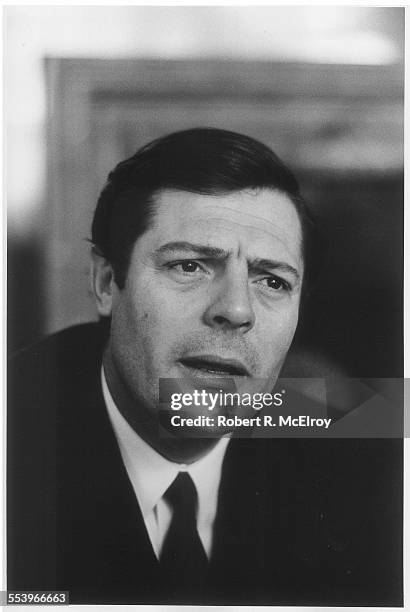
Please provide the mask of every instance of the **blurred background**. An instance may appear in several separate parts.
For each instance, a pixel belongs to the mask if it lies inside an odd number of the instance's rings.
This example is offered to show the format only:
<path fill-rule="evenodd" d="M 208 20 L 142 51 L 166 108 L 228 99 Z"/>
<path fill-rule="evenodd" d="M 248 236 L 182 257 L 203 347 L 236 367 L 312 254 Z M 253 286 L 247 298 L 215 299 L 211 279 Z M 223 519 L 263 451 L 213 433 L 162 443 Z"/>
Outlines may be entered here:
<path fill-rule="evenodd" d="M 149 140 L 174 130 L 197 126 L 214 126 L 243 132 L 268 144 L 294 170 L 328 238 L 328 250 L 314 299 L 305 308 L 297 340 L 300 356 L 310 351 L 310 361 L 358 377 L 395 377 L 402 373 L 403 105 L 404 9 L 371 7 L 185 6 L 93 6 L 85 7 L 18 6 L 5 8 L 5 97 L 7 148 L 6 182 L 8 205 L 8 343 L 10 353 L 35 341 L 44 334 L 97 318 L 88 287 L 88 239 L 95 202 L 111 167 Z"/>

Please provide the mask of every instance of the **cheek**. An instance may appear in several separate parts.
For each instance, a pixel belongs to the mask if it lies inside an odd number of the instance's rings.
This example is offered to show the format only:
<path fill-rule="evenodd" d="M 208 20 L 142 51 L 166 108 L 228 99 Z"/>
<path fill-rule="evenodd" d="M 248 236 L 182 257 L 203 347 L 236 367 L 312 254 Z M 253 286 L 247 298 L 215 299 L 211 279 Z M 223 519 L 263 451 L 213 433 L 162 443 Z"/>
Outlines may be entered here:
<path fill-rule="evenodd" d="M 160 283 L 155 284 L 151 283 L 146 285 L 143 291 L 138 294 L 142 297 L 133 301 L 138 304 L 138 310 L 140 314 L 140 324 L 148 335 L 159 338 L 159 344 L 166 344 L 171 337 L 175 337 L 185 329 L 190 328 L 190 322 L 194 318 L 195 304 L 194 300 L 190 302 L 186 295 L 182 295 L 168 290 Z"/>
<path fill-rule="evenodd" d="M 263 351 L 279 360 L 285 355 L 292 341 L 298 322 L 298 308 L 294 308 L 288 309 L 278 312 L 267 320 L 265 319 L 260 326 L 258 335 L 260 340 L 260 345 Z"/>
<path fill-rule="evenodd" d="M 156 344 L 159 346 L 166 344 L 168 339 L 172 334 L 177 326 L 177 320 L 172 310 L 166 300 L 162 300 L 162 302 L 158 302 L 152 301 L 148 304 L 141 304 L 141 312 L 135 326 L 139 328 L 139 332 L 147 343 L 154 343 L 154 338 Z"/>
<path fill-rule="evenodd" d="M 143 365 L 144 371 L 155 371 L 162 368 L 173 345 L 183 333 L 184 327 L 184 321 L 182 315 L 183 309 L 172 301 L 152 290 L 149 285 L 129 299 L 118 314 L 123 321 L 123 331 L 127 336 L 126 341 L 132 351 L 139 353 L 138 360 Z"/>
<path fill-rule="evenodd" d="M 136 299 L 129 291 L 125 290 L 119 294 L 118 298 L 113 305 L 111 332 L 112 342 L 115 353 L 120 359 L 122 363 L 128 363 L 127 367 L 141 366 L 144 360 L 145 348 L 145 338 L 149 337 L 148 331 L 150 315 L 149 311 L 140 300 Z"/>

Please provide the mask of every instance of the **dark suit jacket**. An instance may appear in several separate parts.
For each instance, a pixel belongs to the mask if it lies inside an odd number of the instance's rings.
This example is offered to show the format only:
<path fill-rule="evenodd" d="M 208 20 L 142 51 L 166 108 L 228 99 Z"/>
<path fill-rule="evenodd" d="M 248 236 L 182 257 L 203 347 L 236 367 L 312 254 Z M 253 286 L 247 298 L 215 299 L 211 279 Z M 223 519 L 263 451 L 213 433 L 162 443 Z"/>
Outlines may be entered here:
<path fill-rule="evenodd" d="M 231 440 L 224 462 L 214 537 L 214 550 L 204 588 L 173 600 L 160 585 L 157 563 L 107 415 L 100 386 L 102 340 L 95 323 L 66 330 L 17 355 L 10 367 L 8 431 L 8 589 L 69 590 L 72 603 L 146 603 L 358 605 L 402 605 L 401 543 L 402 539 L 402 442 L 397 440 L 251 440 L 243 439 Z"/>

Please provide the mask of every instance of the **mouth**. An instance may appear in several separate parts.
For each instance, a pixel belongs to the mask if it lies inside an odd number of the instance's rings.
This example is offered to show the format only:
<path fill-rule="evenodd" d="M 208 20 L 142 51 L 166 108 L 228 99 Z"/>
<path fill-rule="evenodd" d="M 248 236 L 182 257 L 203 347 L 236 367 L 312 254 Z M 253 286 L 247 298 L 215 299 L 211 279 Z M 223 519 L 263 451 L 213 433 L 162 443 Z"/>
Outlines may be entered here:
<path fill-rule="evenodd" d="M 245 376 L 249 378 L 250 374 L 246 367 L 240 361 L 233 359 L 227 359 L 216 356 L 208 355 L 202 355 L 198 356 L 190 356 L 179 360 L 182 365 L 198 375 L 219 376 Z"/>

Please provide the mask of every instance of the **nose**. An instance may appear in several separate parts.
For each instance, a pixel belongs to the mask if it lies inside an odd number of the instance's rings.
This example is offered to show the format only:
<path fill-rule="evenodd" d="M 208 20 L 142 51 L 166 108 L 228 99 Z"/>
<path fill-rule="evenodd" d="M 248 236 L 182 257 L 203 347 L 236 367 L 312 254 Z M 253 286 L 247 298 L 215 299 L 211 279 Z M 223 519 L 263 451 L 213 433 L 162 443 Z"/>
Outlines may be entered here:
<path fill-rule="evenodd" d="M 251 299 L 248 282 L 248 274 L 246 269 L 246 274 L 238 270 L 227 272 L 219 280 L 216 286 L 211 289 L 212 293 L 212 298 L 204 314 L 204 318 L 206 325 L 223 330 L 237 330 L 245 333 L 252 329 L 255 323 L 255 315 Z"/>

